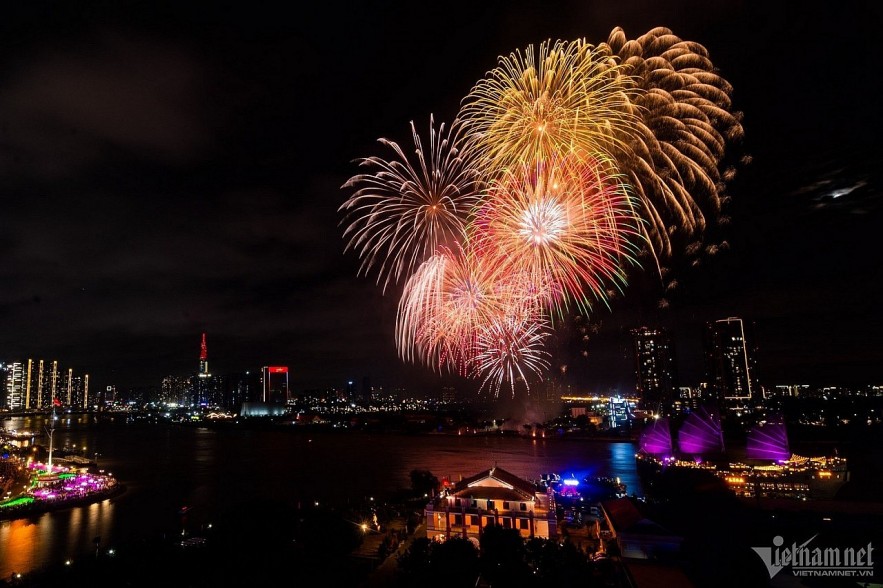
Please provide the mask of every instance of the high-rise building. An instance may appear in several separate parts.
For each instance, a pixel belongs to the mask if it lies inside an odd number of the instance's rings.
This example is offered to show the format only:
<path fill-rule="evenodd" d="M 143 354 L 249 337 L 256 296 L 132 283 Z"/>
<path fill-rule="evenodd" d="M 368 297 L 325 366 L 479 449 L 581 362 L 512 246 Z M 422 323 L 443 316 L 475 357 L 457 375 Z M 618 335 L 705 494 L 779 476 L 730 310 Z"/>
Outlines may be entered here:
<path fill-rule="evenodd" d="M 262 401 L 262 394 L 260 376 L 257 372 L 253 371 L 240 372 L 228 374 L 223 383 L 223 400 L 220 404 L 227 408 L 241 407 L 242 404 L 249 402 L 253 403 Z"/>
<path fill-rule="evenodd" d="M 51 407 L 55 398 L 64 406 L 87 408 L 86 400 L 88 376 L 75 376 L 72 367 L 64 371 L 59 369 L 58 361 L 51 361 L 28 359 L 27 363 L 15 362 L 7 364 L 8 376 L 4 387 L 7 406 L 12 410 L 31 410 Z"/>
<path fill-rule="evenodd" d="M 674 345 L 667 329 L 642 326 L 631 331 L 634 347 L 636 383 L 636 392 L 641 402 L 642 408 L 657 414 L 669 414 L 677 389 L 677 375 Z"/>
<path fill-rule="evenodd" d="M 440 400 L 444 403 L 449 404 L 457 402 L 458 398 L 458 394 L 456 388 L 452 386 L 443 386 L 441 389 Z"/>
<path fill-rule="evenodd" d="M 22 410 L 27 408 L 25 397 L 25 389 L 26 385 L 24 364 L 20 362 L 13 362 L 7 365 L 6 393 L 7 401 L 7 407 L 11 410 Z"/>
<path fill-rule="evenodd" d="M 2 376 L 3 403 L 4 407 L 10 410 L 17 410 L 21 408 L 22 401 L 21 386 L 22 384 L 21 379 L 22 367 L 19 362 L 12 362 L 10 363 L 3 363 L 0 372 Z M 17 374 L 17 383 L 16 380 L 16 372 Z"/>
<path fill-rule="evenodd" d="M 31 408 L 35 407 L 38 409 L 51 407 L 53 404 L 53 398 L 57 398 L 58 372 L 58 361 L 49 362 L 41 359 L 36 362 L 37 370 L 31 374 L 34 379 L 32 386 Z M 34 390 L 36 390 L 36 394 L 34 396 Z"/>
<path fill-rule="evenodd" d="M 263 402 L 278 404 L 284 404 L 288 402 L 289 398 L 289 372 L 287 366 L 264 366 L 262 369 L 261 381 Z"/>
<path fill-rule="evenodd" d="M 74 375 L 73 369 L 69 368 L 64 376 L 62 377 L 58 392 L 58 399 L 66 406 L 88 408 L 86 402 L 83 376 Z"/>
<path fill-rule="evenodd" d="M 191 404 L 201 406 L 206 406 L 210 404 L 215 394 L 215 384 L 209 371 L 208 366 L 207 351 L 206 334 L 202 332 L 199 361 L 199 370 L 193 383 L 193 389 L 192 393 Z"/>
<path fill-rule="evenodd" d="M 706 323 L 705 334 L 705 350 L 708 379 L 712 392 L 724 408 L 735 410 L 743 410 L 751 406 L 752 401 L 758 400 L 760 392 L 756 374 L 756 350 L 749 324 L 737 317 L 728 318 Z"/>
<path fill-rule="evenodd" d="M 187 378 L 183 378 L 170 375 L 162 379 L 160 394 L 160 401 L 169 404 L 186 404 L 188 393 L 189 383 Z"/>
<path fill-rule="evenodd" d="M 373 388 L 370 383 L 370 379 L 368 376 L 364 376 L 362 380 L 361 387 L 361 398 L 362 402 L 366 403 L 370 403 L 373 399 Z"/>

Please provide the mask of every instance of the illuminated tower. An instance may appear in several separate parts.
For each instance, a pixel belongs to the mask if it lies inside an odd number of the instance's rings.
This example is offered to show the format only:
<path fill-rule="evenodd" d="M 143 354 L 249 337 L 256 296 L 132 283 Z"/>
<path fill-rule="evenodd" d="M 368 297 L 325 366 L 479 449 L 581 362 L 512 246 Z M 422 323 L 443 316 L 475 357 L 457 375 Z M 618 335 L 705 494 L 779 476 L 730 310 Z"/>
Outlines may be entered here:
<path fill-rule="evenodd" d="M 199 361 L 199 375 L 201 376 L 209 374 L 208 369 L 207 354 L 207 350 L 206 335 L 204 332 L 202 335 L 200 356 Z"/>
<path fill-rule="evenodd" d="M 201 342 L 199 364 L 199 371 L 195 383 L 193 403 L 202 406 L 208 405 L 211 397 L 212 379 L 211 375 L 208 370 L 207 351 L 206 334 L 203 332 Z"/>
<path fill-rule="evenodd" d="M 659 414 L 668 414 L 675 394 L 676 386 L 676 368 L 674 346 L 667 330 L 660 328 L 641 327 L 631 331 L 634 343 L 636 379 L 636 390 L 644 409 Z"/>
<path fill-rule="evenodd" d="M 746 330 L 746 325 L 741 318 L 732 317 L 706 323 L 705 349 L 709 383 L 724 407 L 735 410 L 741 410 L 750 406 L 752 399 L 756 400 L 759 393 L 756 374 L 755 348 Z"/>

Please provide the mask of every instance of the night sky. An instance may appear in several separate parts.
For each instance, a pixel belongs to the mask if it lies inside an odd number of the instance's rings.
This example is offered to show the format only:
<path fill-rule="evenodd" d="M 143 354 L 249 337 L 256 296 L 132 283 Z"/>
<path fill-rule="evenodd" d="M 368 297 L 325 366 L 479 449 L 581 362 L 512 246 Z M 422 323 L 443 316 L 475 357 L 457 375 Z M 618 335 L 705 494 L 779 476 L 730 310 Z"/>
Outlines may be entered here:
<path fill-rule="evenodd" d="M 349 193 L 340 187 L 357 171 L 356 158 L 386 154 L 376 140 L 382 136 L 408 144 L 412 119 L 425 133 L 431 116 L 449 122 L 473 84 L 505 54 L 551 38 L 602 43 L 618 24 L 631 39 L 658 25 L 705 46 L 721 74 L 734 85 L 734 109 L 744 113 L 745 141 L 735 149 L 751 157 L 730 187 L 729 223 L 717 229 L 731 247 L 695 266 L 676 267 L 677 288 L 665 292 L 649 272 L 636 272 L 625 294 L 584 321 L 588 342 L 575 324 L 556 335 L 552 371 L 582 391 L 632 390 L 634 382 L 628 330 L 642 324 L 668 326 L 674 334 L 682 385 L 696 385 L 702 376 L 701 334 L 703 322 L 735 315 L 754 322 L 762 384 L 883 384 L 883 321 L 881 317 L 881 114 L 880 101 L 882 8 L 865 2 L 826 2 L 823 7 L 753 2 L 580 2 L 310 3 L 306 4 L 149 2 L 23 2 L 3 10 L 0 63 L 0 362 L 43 358 L 91 375 L 96 386 L 156 387 L 165 375 L 187 375 L 196 371 L 201 333 L 207 333 L 210 371 L 221 374 L 276 364 L 289 365 L 293 390 L 335 386 L 368 377 L 373 385 L 433 390 L 443 382 L 424 368 L 397 359 L 393 333 L 398 291 L 383 293 L 371 277 L 359 276 L 357 255 L 345 252 L 339 207 Z M 466 392 L 479 384 L 458 382 Z"/>

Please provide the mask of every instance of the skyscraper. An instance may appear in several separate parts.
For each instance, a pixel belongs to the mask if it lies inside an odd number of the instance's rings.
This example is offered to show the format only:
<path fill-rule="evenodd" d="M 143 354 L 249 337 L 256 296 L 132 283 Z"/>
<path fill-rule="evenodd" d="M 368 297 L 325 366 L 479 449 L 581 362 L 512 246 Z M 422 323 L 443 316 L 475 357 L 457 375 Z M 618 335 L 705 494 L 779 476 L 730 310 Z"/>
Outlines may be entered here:
<path fill-rule="evenodd" d="M 289 399 L 289 372 L 287 366 L 264 366 L 262 369 L 261 381 L 263 402 L 267 402 L 277 404 L 286 404 Z"/>
<path fill-rule="evenodd" d="M 631 331 L 633 337 L 636 375 L 636 392 L 641 400 L 642 408 L 660 414 L 666 414 L 670 411 L 677 387 L 677 376 L 674 346 L 667 329 L 642 326 Z"/>
<path fill-rule="evenodd" d="M 752 400 L 757 400 L 760 392 L 756 374 L 756 349 L 748 326 L 743 319 L 736 317 L 728 318 L 706 323 L 705 336 L 705 348 L 707 375 L 713 393 L 718 399 L 723 407 L 734 410 L 741 410 L 750 407 Z"/>
<path fill-rule="evenodd" d="M 199 361 L 199 370 L 195 379 L 193 393 L 192 404 L 202 406 L 207 406 L 213 398 L 214 382 L 208 368 L 207 351 L 206 334 L 202 332 Z"/>
<path fill-rule="evenodd" d="M 24 408 L 23 389 L 23 366 L 21 362 L 13 362 L 4 365 L 5 379 L 4 377 L 5 405 L 7 409 L 14 410 L 20 410 Z"/>

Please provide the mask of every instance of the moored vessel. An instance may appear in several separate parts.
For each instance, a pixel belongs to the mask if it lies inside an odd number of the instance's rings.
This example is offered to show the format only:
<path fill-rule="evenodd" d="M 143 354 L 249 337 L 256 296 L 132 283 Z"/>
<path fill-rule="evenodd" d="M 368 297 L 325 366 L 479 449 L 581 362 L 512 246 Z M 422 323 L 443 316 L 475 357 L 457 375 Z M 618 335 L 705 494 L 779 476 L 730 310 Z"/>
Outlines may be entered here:
<path fill-rule="evenodd" d="M 849 479 L 847 459 L 840 456 L 802 456 L 791 451 L 784 420 L 777 418 L 755 424 L 746 438 L 745 459 L 732 459 L 725 450 L 719 421 L 714 414 L 701 410 L 689 415 L 677 432 L 678 450 L 674 448 L 667 419 L 659 419 L 650 424 L 641 436 L 639 451 L 636 455 L 636 469 L 651 492 L 655 489 L 661 493 L 678 491 L 678 487 L 699 484 L 712 478 L 737 496 L 747 498 L 832 499 Z"/>

